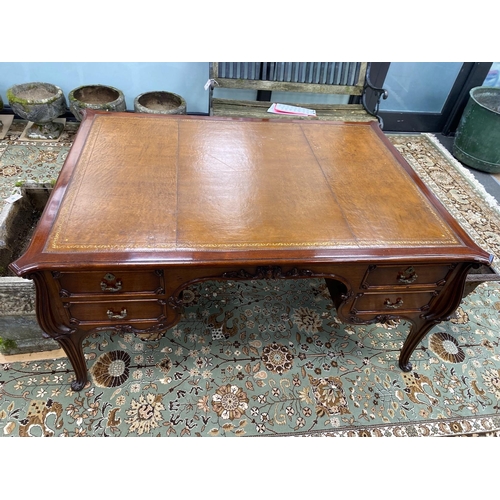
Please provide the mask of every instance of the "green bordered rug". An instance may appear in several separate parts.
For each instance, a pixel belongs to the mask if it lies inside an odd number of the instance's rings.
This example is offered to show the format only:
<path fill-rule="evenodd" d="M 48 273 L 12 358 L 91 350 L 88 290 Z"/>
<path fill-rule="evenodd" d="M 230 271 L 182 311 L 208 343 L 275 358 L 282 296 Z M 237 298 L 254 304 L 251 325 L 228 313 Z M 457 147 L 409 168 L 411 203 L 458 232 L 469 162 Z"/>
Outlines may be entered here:
<path fill-rule="evenodd" d="M 410 327 L 405 321 L 363 326 L 344 325 L 337 319 L 324 280 L 274 280 L 235 282 L 205 282 L 188 289 L 184 295 L 185 316 L 160 342 L 141 342 L 132 335 L 104 333 L 87 338 L 83 348 L 92 379 L 80 393 L 71 391 L 72 367 L 66 358 L 0 364 L 0 436 L 412 436 L 494 436 L 500 431 L 500 284 L 482 284 L 464 300 L 453 320 L 436 326 L 412 354 L 413 372 L 404 374 L 397 366 L 399 351 Z M 481 247 L 500 256 L 500 210 L 468 171 L 459 165 L 431 135 L 392 135 L 391 141 Z M 0 173 L 21 180 L 45 169 L 51 179 L 61 166 L 69 145 L 20 144 L 13 135 L 1 144 Z"/>

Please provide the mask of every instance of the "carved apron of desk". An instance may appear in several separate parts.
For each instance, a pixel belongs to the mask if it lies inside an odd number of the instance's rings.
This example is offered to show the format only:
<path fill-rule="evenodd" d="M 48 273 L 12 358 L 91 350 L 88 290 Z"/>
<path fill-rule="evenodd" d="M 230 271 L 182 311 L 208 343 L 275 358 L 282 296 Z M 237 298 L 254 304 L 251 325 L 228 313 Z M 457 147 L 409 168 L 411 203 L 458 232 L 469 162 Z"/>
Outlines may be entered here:
<path fill-rule="evenodd" d="M 367 324 L 376 322 L 385 323 L 391 320 L 402 319 L 410 322 L 411 327 L 400 353 L 398 364 L 405 373 L 412 370 L 410 358 L 413 352 L 433 326 L 443 321 L 447 321 L 458 307 L 462 299 L 467 273 L 472 264 L 468 263 L 434 266 L 420 266 L 424 272 L 428 272 L 433 281 L 418 283 L 417 266 L 409 266 L 402 271 L 397 272 L 398 285 L 392 288 L 381 286 L 372 286 L 367 283 L 366 275 L 360 290 L 342 295 L 338 283 L 327 279 L 326 281 L 337 309 L 337 314 L 342 321 L 352 324 Z M 369 266 L 367 276 L 372 270 L 378 266 Z M 395 270 L 405 266 L 392 266 Z"/>
<path fill-rule="evenodd" d="M 144 339 L 153 339 L 161 337 L 168 329 L 179 321 L 181 312 L 178 306 L 172 307 L 167 304 L 169 298 L 182 282 L 171 282 L 166 286 L 162 269 L 127 270 L 114 268 L 106 271 L 47 271 L 34 273 L 28 277 L 34 280 L 36 291 L 36 308 L 38 321 L 45 334 L 57 341 L 66 353 L 75 371 L 75 380 L 71 383 L 74 391 L 82 390 L 87 381 L 87 369 L 82 347 L 82 343 L 85 338 L 95 332 L 106 331 L 133 333 Z"/>

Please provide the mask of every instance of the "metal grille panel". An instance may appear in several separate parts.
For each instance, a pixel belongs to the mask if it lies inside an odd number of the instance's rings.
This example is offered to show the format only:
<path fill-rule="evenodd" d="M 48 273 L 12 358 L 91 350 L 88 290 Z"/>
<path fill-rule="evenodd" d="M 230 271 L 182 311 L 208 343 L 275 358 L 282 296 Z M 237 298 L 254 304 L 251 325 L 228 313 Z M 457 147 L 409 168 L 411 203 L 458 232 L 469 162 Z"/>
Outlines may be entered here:
<path fill-rule="evenodd" d="M 218 74 L 219 78 L 240 79 L 259 80 L 298 83 L 305 83 L 356 86 L 359 76 L 361 63 L 357 62 L 218 62 Z"/>

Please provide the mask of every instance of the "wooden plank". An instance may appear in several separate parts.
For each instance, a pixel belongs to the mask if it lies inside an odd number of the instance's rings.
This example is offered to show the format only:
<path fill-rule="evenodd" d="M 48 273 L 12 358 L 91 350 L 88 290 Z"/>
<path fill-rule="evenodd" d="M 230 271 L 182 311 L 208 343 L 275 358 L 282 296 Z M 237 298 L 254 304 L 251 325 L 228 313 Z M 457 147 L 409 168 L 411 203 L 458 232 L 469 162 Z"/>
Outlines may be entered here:
<path fill-rule="evenodd" d="M 348 86 L 340 85 L 318 84 L 288 82 L 253 80 L 226 78 L 220 78 L 214 77 L 217 83 L 216 87 L 225 88 L 275 91 L 298 92 L 302 93 L 335 94 L 358 95 L 362 95 L 363 86 Z"/>
<path fill-rule="evenodd" d="M 213 62 L 209 64 L 209 75 L 210 79 L 216 79 L 218 76 L 219 67 L 219 63 L 217 62 Z"/>
<path fill-rule="evenodd" d="M 358 78 L 357 86 L 359 86 L 362 88 L 364 87 L 364 83 L 366 78 L 367 67 L 368 63 L 367 62 L 363 62 L 362 64 L 361 62 L 360 70 Z"/>
<path fill-rule="evenodd" d="M 233 105 L 245 107 L 262 108 L 267 110 L 272 103 L 268 101 L 238 100 L 218 98 L 214 98 L 213 101 L 214 105 L 221 106 L 231 106 Z M 357 110 L 364 111 L 362 104 L 344 104 L 336 103 L 332 104 L 320 103 L 295 103 L 292 105 L 315 109 L 332 109 Z"/>
<path fill-rule="evenodd" d="M 335 104 L 331 105 L 325 104 L 315 104 L 312 106 L 309 104 L 297 104 L 297 106 L 306 107 L 316 110 L 317 117 L 308 117 L 286 116 L 268 113 L 267 110 L 270 106 L 270 102 L 248 101 L 234 101 L 226 99 L 214 99 L 212 103 L 211 114 L 215 116 L 223 116 L 234 117 L 278 119 L 301 119 L 312 120 L 317 119 L 339 121 L 377 121 L 376 117 L 369 114 L 364 109 L 361 104 Z"/>
<path fill-rule="evenodd" d="M 213 103 L 214 107 L 222 108 L 223 107 L 236 107 L 257 109 L 261 109 L 265 111 L 269 108 L 272 103 L 267 101 L 238 100 L 214 98 Z M 349 112 L 349 111 L 361 113 L 366 113 L 366 111 L 361 104 L 332 104 L 310 103 L 294 103 L 291 105 L 312 109 L 326 111 L 331 110 L 333 111 L 338 110 L 344 112 Z"/>

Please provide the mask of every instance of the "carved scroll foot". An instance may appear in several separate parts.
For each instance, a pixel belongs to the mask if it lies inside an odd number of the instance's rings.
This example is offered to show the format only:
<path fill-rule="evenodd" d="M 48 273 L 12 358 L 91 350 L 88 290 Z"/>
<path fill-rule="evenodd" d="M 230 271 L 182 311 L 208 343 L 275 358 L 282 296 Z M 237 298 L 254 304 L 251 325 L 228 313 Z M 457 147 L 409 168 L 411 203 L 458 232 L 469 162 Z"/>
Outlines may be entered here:
<path fill-rule="evenodd" d="M 81 391 L 85 386 L 88 381 L 87 369 L 82 344 L 83 339 L 88 335 L 84 332 L 80 333 L 76 332 L 71 334 L 58 337 L 56 339 L 66 354 L 75 372 L 75 379 L 71 384 L 72 390 L 76 392 Z"/>

